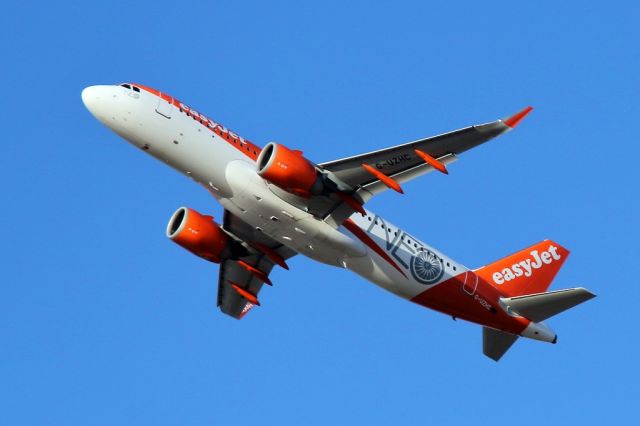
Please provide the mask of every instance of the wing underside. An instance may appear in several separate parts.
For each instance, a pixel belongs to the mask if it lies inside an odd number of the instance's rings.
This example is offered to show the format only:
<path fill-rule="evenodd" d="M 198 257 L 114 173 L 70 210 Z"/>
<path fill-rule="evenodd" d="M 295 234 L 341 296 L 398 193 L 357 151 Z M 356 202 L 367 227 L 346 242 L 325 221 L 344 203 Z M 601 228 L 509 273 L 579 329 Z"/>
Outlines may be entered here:
<path fill-rule="evenodd" d="M 418 150 L 437 160 L 445 165 L 456 160 L 459 154 L 486 142 L 511 129 L 506 123 L 508 119 L 468 127 L 439 135 L 422 139 L 392 147 L 321 164 L 319 165 L 344 183 L 358 192 L 366 200 L 387 188 L 383 183 L 364 168 L 362 164 L 368 165 L 387 176 L 402 182 L 435 170 L 434 166 L 426 162 L 415 150 Z"/>
<path fill-rule="evenodd" d="M 318 168 L 327 178 L 336 183 L 337 187 L 359 204 L 364 204 L 376 195 L 391 187 L 396 186 L 435 170 L 446 171 L 446 166 L 457 160 L 459 154 L 484 143 L 512 129 L 530 112 L 532 108 L 528 107 L 514 115 L 506 119 L 468 127 L 446 133 L 375 151 L 341 159 L 318 164 Z M 342 198 L 330 194 L 303 199 L 273 187 L 280 197 L 335 226 L 339 225 L 354 212 L 354 208 Z"/>
<path fill-rule="evenodd" d="M 221 263 L 219 272 L 217 304 L 222 312 L 238 319 L 242 317 L 258 303 L 258 295 L 268 277 L 271 270 L 276 263 L 273 259 L 273 252 L 283 260 L 294 256 L 296 253 L 246 224 L 242 220 L 225 210 L 223 224 L 223 229 L 233 237 L 244 244 L 248 249 L 248 255 L 234 259 L 227 259 Z M 266 253 L 271 253 L 271 257 Z"/>

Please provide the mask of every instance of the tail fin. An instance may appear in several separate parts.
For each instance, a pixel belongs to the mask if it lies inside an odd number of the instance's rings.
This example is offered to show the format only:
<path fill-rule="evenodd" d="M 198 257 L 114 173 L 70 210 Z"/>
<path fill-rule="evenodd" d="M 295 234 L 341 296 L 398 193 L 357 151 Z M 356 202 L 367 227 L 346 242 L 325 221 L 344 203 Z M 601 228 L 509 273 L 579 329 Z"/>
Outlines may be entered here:
<path fill-rule="evenodd" d="M 478 276 L 500 290 L 506 297 L 510 297 L 545 292 L 548 288 L 569 254 L 569 250 L 550 240 L 545 240 L 475 271 Z"/>

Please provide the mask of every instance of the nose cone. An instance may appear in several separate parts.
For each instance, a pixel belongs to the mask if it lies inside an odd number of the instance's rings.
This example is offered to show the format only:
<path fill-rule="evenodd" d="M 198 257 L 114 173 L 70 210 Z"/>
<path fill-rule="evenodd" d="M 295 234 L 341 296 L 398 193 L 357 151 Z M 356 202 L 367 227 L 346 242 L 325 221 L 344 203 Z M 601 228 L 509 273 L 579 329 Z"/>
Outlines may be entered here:
<path fill-rule="evenodd" d="M 89 86 L 82 91 L 81 96 L 83 102 L 85 106 L 95 117 L 101 121 L 105 119 L 107 103 L 110 101 L 111 91 L 111 86 L 105 86 L 97 85 L 95 86 Z"/>
<path fill-rule="evenodd" d="M 98 98 L 97 93 L 96 86 L 89 86 L 82 90 L 81 97 L 83 102 L 85 106 L 89 111 L 93 113 L 92 109 L 94 109 Z"/>

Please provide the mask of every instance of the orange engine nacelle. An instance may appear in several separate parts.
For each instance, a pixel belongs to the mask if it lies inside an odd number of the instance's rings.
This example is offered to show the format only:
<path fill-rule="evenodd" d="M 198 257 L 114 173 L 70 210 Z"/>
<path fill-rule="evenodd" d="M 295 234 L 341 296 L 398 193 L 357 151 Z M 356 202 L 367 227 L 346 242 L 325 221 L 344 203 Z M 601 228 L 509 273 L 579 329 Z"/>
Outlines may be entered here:
<path fill-rule="evenodd" d="M 271 142 L 262 150 L 257 160 L 257 172 L 264 179 L 286 191 L 305 198 L 321 193 L 323 188 L 322 181 L 315 167 L 310 161 L 303 157 L 302 152 L 297 150 L 291 150 L 283 145 Z"/>
<path fill-rule="evenodd" d="M 203 215 L 192 209 L 184 207 L 180 207 L 172 216 L 167 226 L 166 234 L 172 241 L 196 255 L 211 262 L 220 263 L 223 256 L 227 256 L 231 250 L 230 238 L 210 216 Z"/>

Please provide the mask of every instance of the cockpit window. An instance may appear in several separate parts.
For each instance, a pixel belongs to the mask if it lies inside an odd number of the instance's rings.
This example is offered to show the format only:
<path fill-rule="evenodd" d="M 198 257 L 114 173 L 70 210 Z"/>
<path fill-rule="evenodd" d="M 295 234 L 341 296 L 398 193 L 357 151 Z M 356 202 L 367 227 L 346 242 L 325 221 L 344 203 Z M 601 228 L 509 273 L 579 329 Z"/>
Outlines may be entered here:
<path fill-rule="evenodd" d="M 140 89 L 138 87 L 134 86 L 132 86 L 134 91 L 139 93 L 140 91 Z"/>
<path fill-rule="evenodd" d="M 128 84 L 121 84 L 121 86 L 127 88 L 127 89 L 131 89 L 131 86 Z"/>

